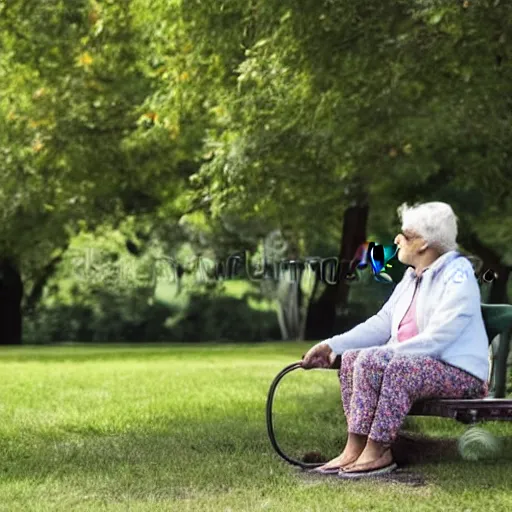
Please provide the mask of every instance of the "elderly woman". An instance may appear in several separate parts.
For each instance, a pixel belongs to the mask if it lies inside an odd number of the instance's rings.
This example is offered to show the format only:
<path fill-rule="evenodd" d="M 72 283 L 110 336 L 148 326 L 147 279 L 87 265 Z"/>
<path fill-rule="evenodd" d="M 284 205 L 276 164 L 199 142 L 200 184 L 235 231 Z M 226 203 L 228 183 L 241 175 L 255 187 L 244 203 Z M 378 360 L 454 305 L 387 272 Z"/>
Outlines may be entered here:
<path fill-rule="evenodd" d="M 331 366 L 336 356 L 341 354 L 340 379 L 343 405 L 348 425 L 348 439 L 342 454 L 315 470 L 321 473 L 338 473 L 339 477 L 351 478 L 384 473 L 396 469 L 390 447 L 396 438 L 401 425 L 415 400 L 430 398 L 479 398 L 487 395 L 488 359 L 488 343 L 480 307 L 480 293 L 471 262 L 456 251 L 457 220 L 451 206 L 440 202 L 430 202 L 411 207 L 403 204 L 398 210 L 402 223 L 402 232 L 395 237 L 399 260 L 410 267 L 380 311 L 375 315 L 346 333 L 332 337 L 312 347 L 304 357 L 302 364 L 305 369 Z"/>

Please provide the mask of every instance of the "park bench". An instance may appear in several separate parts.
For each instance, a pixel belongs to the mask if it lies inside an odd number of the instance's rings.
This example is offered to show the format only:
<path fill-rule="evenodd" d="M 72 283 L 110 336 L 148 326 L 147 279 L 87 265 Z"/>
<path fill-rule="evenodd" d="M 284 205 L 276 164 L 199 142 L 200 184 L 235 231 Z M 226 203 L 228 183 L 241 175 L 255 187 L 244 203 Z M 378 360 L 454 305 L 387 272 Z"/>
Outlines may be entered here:
<path fill-rule="evenodd" d="M 450 418 L 466 424 L 474 424 L 478 422 L 494 420 L 505 420 L 512 421 L 512 399 L 506 399 L 507 367 L 512 331 L 512 305 L 504 304 L 482 304 L 482 312 L 489 343 L 489 358 L 490 362 L 489 381 L 489 397 L 482 399 L 432 399 L 415 402 L 408 415 L 415 416 L 433 416 Z M 293 459 L 284 453 L 276 441 L 273 423 L 272 409 L 274 396 L 278 385 L 284 376 L 291 372 L 301 368 L 301 363 L 297 362 L 285 367 L 275 378 L 271 385 L 268 393 L 266 410 L 267 430 L 272 446 L 281 457 L 290 463 L 304 468 L 318 466 L 320 463 L 309 463 Z M 341 362 L 339 355 L 332 369 L 339 369 Z"/>

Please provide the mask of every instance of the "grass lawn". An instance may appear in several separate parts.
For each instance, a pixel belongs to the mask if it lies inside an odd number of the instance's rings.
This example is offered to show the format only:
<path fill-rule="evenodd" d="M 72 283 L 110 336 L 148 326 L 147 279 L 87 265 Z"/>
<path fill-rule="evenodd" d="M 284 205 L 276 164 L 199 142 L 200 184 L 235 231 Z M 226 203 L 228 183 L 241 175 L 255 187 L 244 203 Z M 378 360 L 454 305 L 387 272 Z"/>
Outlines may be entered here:
<path fill-rule="evenodd" d="M 0 510 L 12 511 L 51 510 L 109 510 L 244 511 L 409 510 L 512 511 L 512 423 L 487 423 L 486 428 L 504 439 L 502 454 L 496 461 L 465 462 L 448 450 L 438 461 L 429 458 L 406 469 L 423 480 L 423 485 L 387 481 L 345 482 L 332 477 L 312 477 L 286 464 L 273 451 L 267 438 L 264 414 L 266 395 L 271 380 L 283 366 L 299 358 L 310 344 L 278 343 L 273 344 L 180 346 L 85 346 L 1 348 L 0 358 Z M 284 379 L 275 402 L 277 436 L 285 451 L 296 456 L 315 449 L 330 457 L 338 454 L 345 434 L 335 371 L 295 372 Z M 454 439 L 467 428 L 448 419 L 408 419 L 407 428 L 437 438 Z"/>

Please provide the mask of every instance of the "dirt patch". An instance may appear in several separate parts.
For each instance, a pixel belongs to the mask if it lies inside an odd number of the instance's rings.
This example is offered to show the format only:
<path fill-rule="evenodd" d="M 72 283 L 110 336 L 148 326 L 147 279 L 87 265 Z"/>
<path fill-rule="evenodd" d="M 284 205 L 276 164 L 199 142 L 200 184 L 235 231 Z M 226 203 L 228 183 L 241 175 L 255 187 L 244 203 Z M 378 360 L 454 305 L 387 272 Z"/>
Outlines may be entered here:
<path fill-rule="evenodd" d="M 415 472 L 405 469 L 399 468 L 393 472 L 386 475 L 378 476 L 374 478 L 376 481 L 380 481 L 390 483 L 395 483 L 404 484 L 415 487 L 421 487 L 427 485 L 427 482 L 424 475 L 419 472 Z"/>

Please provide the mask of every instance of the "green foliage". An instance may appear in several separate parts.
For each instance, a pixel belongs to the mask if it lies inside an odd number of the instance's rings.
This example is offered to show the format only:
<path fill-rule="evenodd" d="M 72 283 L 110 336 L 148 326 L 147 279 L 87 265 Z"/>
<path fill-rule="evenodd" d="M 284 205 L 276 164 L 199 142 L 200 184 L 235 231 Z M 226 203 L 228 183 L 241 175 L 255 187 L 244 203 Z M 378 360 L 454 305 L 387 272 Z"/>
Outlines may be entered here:
<path fill-rule="evenodd" d="M 104 222 L 119 222 L 126 213 L 171 215 L 177 220 L 174 202 L 182 192 L 196 148 L 200 146 L 199 132 L 190 133 L 180 129 L 182 112 L 175 101 L 164 114 L 154 110 L 155 98 L 163 96 L 160 80 L 156 78 L 150 61 L 152 57 L 145 44 L 149 26 L 140 27 L 146 12 L 135 2 L 98 2 L 91 0 L 71 3 L 58 0 L 45 1 L 32 8 L 22 0 L 2 3 L 1 31 L 0 84 L 3 93 L 0 100 L 0 114 L 4 127 L 0 134 L 2 150 L 2 189 L 0 193 L 0 253 L 9 255 L 18 262 L 27 281 L 36 281 L 47 262 L 66 247 L 70 237 L 82 229 L 91 229 Z"/>
<path fill-rule="evenodd" d="M 232 2 L 228 3 L 204 2 L 190 4 L 189 21 L 197 52 L 204 56 L 229 56 L 223 73 L 237 79 L 237 84 L 226 82 L 222 112 L 228 126 L 210 141 L 216 157 L 198 173 L 205 194 L 211 201 L 213 214 L 232 209 L 242 215 L 256 214 L 278 225 L 291 217 L 299 229 L 323 229 L 348 203 L 368 200 L 390 234 L 395 226 L 394 210 L 400 202 L 437 198 L 451 202 L 463 219 L 463 228 L 498 248 L 501 259 L 511 250 L 510 223 L 512 216 L 509 188 L 510 175 L 506 142 L 510 137 L 510 52 L 505 21 L 512 18 L 510 5 L 498 2 L 463 3 L 427 2 L 324 2 Z M 239 19 L 236 29 L 229 21 Z"/>
<path fill-rule="evenodd" d="M 224 283 L 200 275 L 199 260 L 189 245 L 182 245 L 172 256 L 164 252 L 162 245 L 155 240 L 149 241 L 142 255 L 134 256 L 125 249 L 126 234 L 134 227 L 128 222 L 120 226 L 120 230 L 104 227 L 93 235 L 84 233 L 73 239 L 56 273 L 50 280 L 40 304 L 26 316 L 24 323 L 24 342 L 32 344 L 59 342 L 120 342 L 176 341 L 185 342 L 210 341 L 256 341 L 279 338 L 279 332 L 275 312 L 260 307 L 262 296 L 251 292 L 249 284 L 237 294 L 229 291 L 231 282 Z M 182 264 L 186 273 L 180 280 L 175 266 L 178 262 Z"/>
<path fill-rule="evenodd" d="M 123 0 L 119 1 L 7 0 L 0 3 L 0 256 L 11 256 L 21 268 L 28 295 L 47 279 L 48 263 L 63 255 L 74 235 L 103 225 L 119 227 L 128 218 L 122 236 L 135 240 L 144 253 L 152 236 L 168 254 L 188 241 L 194 249 L 215 258 L 241 249 L 255 252 L 269 233 L 280 229 L 289 244 L 289 256 L 334 255 L 338 250 L 343 213 L 350 205 L 370 203 L 369 232 L 385 240 L 397 229 L 396 207 L 401 203 L 435 199 L 451 202 L 460 218 L 463 238 L 489 247 L 499 263 L 512 264 L 512 204 L 509 142 L 512 136 L 510 23 L 512 8 L 507 2 L 384 1 L 308 0 L 299 3 L 288 0 Z M 56 302 L 72 306 L 79 294 L 65 300 L 54 290 Z M 128 305 L 117 305 L 124 317 L 134 314 Z M 150 314 L 141 300 L 138 310 Z M 110 290 L 121 296 L 126 290 Z"/>
<path fill-rule="evenodd" d="M 56 303 L 50 306 L 44 304 L 25 319 L 25 344 L 43 344 L 59 342 L 169 342 L 203 342 L 208 341 L 251 342 L 264 340 L 279 339 L 280 335 L 275 315 L 273 311 L 257 311 L 250 307 L 247 301 L 223 295 L 206 293 L 192 293 L 188 296 L 184 306 L 161 304 L 135 290 L 128 293 L 110 292 L 106 289 L 97 289 L 81 290 L 76 286 L 73 304 Z"/>

